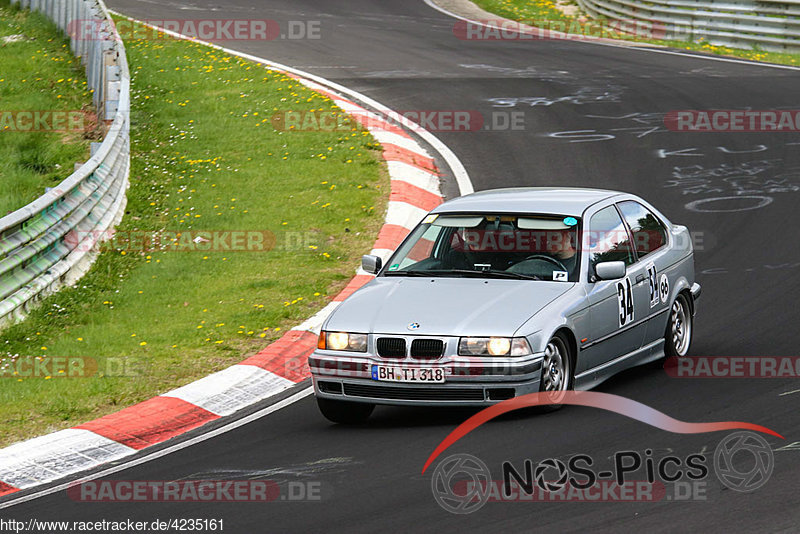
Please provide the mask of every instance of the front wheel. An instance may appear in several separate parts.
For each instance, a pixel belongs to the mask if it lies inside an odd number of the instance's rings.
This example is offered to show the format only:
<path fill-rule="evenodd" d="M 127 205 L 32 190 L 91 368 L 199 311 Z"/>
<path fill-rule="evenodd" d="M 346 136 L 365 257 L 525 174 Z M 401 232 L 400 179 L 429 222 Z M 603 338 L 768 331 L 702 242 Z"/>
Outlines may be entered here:
<path fill-rule="evenodd" d="M 540 385 L 540 392 L 546 393 L 557 401 L 564 397 L 564 392 L 571 389 L 573 380 L 572 359 L 568 343 L 562 334 L 557 333 L 547 344 L 542 365 Z M 552 404 L 545 407 L 546 410 L 557 410 L 563 405 L 557 404 Z"/>
<path fill-rule="evenodd" d="M 317 404 L 322 414 L 329 420 L 336 423 L 345 424 L 355 424 L 363 422 L 368 419 L 374 409 L 374 405 L 367 403 L 360 403 L 321 398 L 317 397 Z"/>
<path fill-rule="evenodd" d="M 688 354 L 691 343 L 693 331 L 693 319 L 688 297 L 681 292 L 671 306 L 667 325 L 665 333 L 665 353 L 667 357 L 684 357 Z"/>

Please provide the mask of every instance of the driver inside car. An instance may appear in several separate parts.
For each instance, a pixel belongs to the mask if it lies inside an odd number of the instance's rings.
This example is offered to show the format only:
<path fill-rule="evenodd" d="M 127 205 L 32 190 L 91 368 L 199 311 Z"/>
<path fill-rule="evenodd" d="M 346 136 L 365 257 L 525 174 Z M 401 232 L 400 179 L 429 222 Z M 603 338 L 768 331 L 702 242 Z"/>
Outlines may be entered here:
<path fill-rule="evenodd" d="M 576 245 L 576 234 L 574 230 L 568 229 L 550 229 L 546 230 L 534 230 L 530 241 L 531 247 L 526 257 L 508 268 L 509 271 L 532 275 L 548 280 L 561 281 L 573 281 L 576 274 L 576 265 L 579 257 Z"/>
<path fill-rule="evenodd" d="M 563 265 L 568 273 L 572 273 L 576 264 L 578 256 L 577 251 L 574 245 L 574 236 L 572 231 L 569 230 L 559 231 L 559 232 L 551 234 L 552 241 L 548 238 L 548 252 Z"/>

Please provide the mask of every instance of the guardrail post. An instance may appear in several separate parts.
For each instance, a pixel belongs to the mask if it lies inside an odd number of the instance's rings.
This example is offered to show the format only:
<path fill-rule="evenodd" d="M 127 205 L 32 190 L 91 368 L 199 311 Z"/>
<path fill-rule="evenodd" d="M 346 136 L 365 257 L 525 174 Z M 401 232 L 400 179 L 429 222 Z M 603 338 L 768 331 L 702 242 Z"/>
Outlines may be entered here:
<path fill-rule="evenodd" d="M 103 120 L 109 123 L 113 120 L 118 110 L 119 98 L 121 81 L 120 80 L 120 69 L 118 65 L 114 64 L 113 56 L 113 52 L 106 53 L 106 84 L 104 92 L 103 113 Z"/>

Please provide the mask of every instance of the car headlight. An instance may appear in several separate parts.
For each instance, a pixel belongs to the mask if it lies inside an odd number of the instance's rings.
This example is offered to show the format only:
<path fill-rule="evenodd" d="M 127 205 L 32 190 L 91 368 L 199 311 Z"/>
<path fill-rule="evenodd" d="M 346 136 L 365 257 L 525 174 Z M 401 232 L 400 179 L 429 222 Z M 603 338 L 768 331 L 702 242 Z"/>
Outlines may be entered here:
<path fill-rule="evenodd" d="M 507 337 L 462 337 L 459 342 L 458 354 L 464 356 L 523 356 L 531 354 L 530 346 L 526 338 L 522 337 L 509 338 Z"/>
<path fill-rule="evenodd" d="M 367 348 L 367 334 L 339 332 L 331 332 L 321 331 L 318 341 L 318 348 L 325 350 L 343 351 L 366 352 Z"/>

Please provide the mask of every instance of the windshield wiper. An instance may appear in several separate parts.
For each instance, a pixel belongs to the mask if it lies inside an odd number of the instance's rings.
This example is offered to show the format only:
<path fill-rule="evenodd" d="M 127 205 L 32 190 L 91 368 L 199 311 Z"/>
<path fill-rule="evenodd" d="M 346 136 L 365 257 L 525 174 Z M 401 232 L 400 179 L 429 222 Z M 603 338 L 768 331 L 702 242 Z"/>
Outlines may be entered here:
<path fill-rule="evenodd" d="M 541 280 L 543 279 L 534 275 L 529 275 L 501 270 L 493 270 L 495 269 L 483 270 L 455 269 L 450 269 L 446 270 L 438 270 L 428 271 L 429 273 L 436 274 L 458 274 L 468 276 L 518 279 L 535 280 Z"/>
<path fill-rule="evenodd" d="M 395 271 L 388 271 L 383 274 L 386 276 L 413 276 L 426 277 L 431 276 L 431 271 L 411 270 L 397 270 Z"/>
<path fill-rule="evenodd" d="M 496 275 L 500 277 L 520 279 L 533 280 L 544 280 L 540 277 L 535 275 L 530 275 L 519 273 L 507 271 L 499 270 L 490 270 L 489 273 Z"/>

